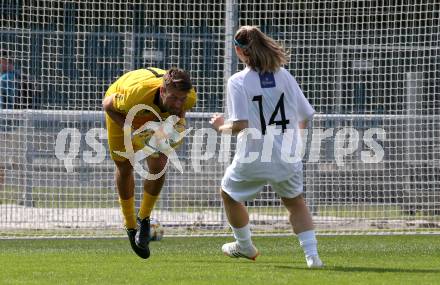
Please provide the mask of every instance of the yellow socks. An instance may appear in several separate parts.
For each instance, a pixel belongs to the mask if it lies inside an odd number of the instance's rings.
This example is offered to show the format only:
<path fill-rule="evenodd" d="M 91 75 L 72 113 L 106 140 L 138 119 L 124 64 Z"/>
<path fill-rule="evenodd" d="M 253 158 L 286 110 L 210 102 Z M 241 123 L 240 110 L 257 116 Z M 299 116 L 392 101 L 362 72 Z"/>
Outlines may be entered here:
<path fill-rule="evenodd" d="M 139 218 L 142 219 L 143 219 L 150 216 L 152 211 L 159 196 L 153 196 L 148 193 L 144 191 L 143 193 L 143 197 L 140 208 L 139 213 Z"/>
<path fill-rule="evenodd" d="M 124 218 L 124 223 L 127 229 L 133 229 L 137 228 L 134 197 L 130 197 L 132 198 L 126 200 L 120 199 L 119 200 L 121 206 L 121 210 Z M 139 212 L 139 219 L 143 219 L 150 216 L 152 211 L 159 196 L 153 196 L 144 191 L 141 206 Z"/>
<path fill-rule="evenodd" d="M 131 199 L 125 200 L 119 199 L 120 205 L 121 205 L 121 209 L 124 219 L 124 223 L 127 229 L 135 229 L 137 226 L 136 221 L 135 208 L 134 197 L 129 198 Z"/>

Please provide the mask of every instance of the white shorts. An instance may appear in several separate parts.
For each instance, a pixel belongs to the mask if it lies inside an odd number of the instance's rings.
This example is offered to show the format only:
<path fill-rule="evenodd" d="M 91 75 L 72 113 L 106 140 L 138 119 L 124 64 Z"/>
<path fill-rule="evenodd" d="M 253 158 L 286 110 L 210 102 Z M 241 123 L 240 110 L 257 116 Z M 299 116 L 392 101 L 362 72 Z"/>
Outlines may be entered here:
<path fill-rule="evenodd" d="M 275 191 L 280 197 L 285 198 L 294 198 L 303 193 L 303 171 L 298 171 L 286 180 L 278 182 L 273 181 L 261 180 L 237 181 L 230 178 L 228 174 L 230 172 L 226 172 L 221 182 L 222 190 L 226 193 L 233 199 L 236 201 L 241 202 L 253 200 L 263 189 L 265 185 L 270 185 L 273 191 Z"/>

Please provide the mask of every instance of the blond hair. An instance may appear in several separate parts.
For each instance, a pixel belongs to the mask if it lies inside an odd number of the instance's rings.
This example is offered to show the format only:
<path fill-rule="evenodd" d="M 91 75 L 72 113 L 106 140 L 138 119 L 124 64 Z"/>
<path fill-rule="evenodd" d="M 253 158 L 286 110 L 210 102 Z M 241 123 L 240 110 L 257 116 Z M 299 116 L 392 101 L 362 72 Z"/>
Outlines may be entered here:
<path fill-rule="evenodd" d="M 287 63 L 287 54 L 283 47 L 273 39 L 262 32 L 256 26 L 242 26 L 236 33 L 234 39 L 235 45 L 243 49 L 243 53 L 246 57 L 244 61 L 246 65 L 253 69 L 263 73 L 268 72 L 274 72 L 280 68 L 283 65 Z"/>

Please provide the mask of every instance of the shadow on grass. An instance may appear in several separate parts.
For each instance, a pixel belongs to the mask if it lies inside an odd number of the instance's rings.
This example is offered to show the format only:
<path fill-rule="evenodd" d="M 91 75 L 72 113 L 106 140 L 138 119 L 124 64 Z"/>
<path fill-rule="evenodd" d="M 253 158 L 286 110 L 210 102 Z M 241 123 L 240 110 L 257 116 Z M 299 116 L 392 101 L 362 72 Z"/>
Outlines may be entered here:
<path fill-rule="evenodd" d="M 318 270 L 327 271 L 350 272 L 362 272 L 385 273 L 440 273 L 440 269 L 410 269 L 400 268 L 366 267 L 359 267 L 337 266 L 327 266 Z M 311 270 L 303 266 L 290 266 L 274 265 L 275 268 L 285 269 L 306 270 Z"/>
<path fill-rule="evenodd" d="M 281 261 L 262 261 L 257 259 L 256 261 L 252 261 L 244 259 L 227 259 L 209 260 L 202 259 L 198 260 L 193 260 L 190 262 L 197 263 L 212 263 L 228 265 L 235 263 L 238 266 L 244 266 L 248 265 L 255 266 L 260 266 L 262 265 L 280 269 L 296 270 L 300 270 L 311 271 L 311 269 L 307 268 L 305 263 L 299 262 L 290 263 L 290 265 L 284 265 L 289 262 Z M 384 273 L 424 273 L 428 274 L 433 273 L 440 273 L 440 269 L 420 269 L 398 268 L 371 267 L 351 266 L 337 266 L 326 265 L 326 267 L 319 269 L 314 269 L 312 270 L 326 271 L 349 272 L 361 272 Z M 169 260 L 172 262 L 174 260 Z"/>

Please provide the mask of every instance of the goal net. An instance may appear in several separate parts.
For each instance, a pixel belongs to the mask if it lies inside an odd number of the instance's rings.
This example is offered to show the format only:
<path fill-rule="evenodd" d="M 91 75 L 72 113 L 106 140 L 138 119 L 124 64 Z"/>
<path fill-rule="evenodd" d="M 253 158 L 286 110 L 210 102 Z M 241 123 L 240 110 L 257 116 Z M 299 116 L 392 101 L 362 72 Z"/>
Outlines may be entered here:
<path fill-rule="evenodd" d="M 208 119 L 213 112 L 224 112 L 226 79 L 242 67 L 233 52 L 232 37 L 239 25 L 258 25 L 261 30 L 282 43 L 290 53 L 288 68 L 295 76 L 317 114 L 304 138 L 304 191 L 319 234 L 440 233 L 440 89 L 439 4 L 435 0 L 413 3 L 409 1 L 389 1 L 380 6 L 376 1 L 257 1 L 235 0 L 188 3 L 172 1 L 101 1 L 7 0 L 1 3 L 0 28 L 1 72 L 0 85 L 0 151 L 3 158 L 0 162 L 0 238 L 35 237 L 107 237 L 124 235 L 114 180 L 114 166 L 109 156 L 101 101 L 107 87 L 123 73 L 137 68 L 158 67 L 165 69 L 176 66 L 189 71 L 198 94 L 197 106 L 188 115 L 188 123 L 193 129 L 177 153 L 183 172 L 171 165 L 160 199 L 152 215 L 165 226 L 166 235 L 217 235 L 230 233 L 219 193 L 220 181 L 233 153 L 235 139 L 221 137 L 210 129 Z M 267 187 L 256 199 L 247 203 L 255 234 L 286 234 L 291 232 L 286 212 L 276 195 Z M 136 202 L 139 207 L 143 179 L 136 175 Z"/>

